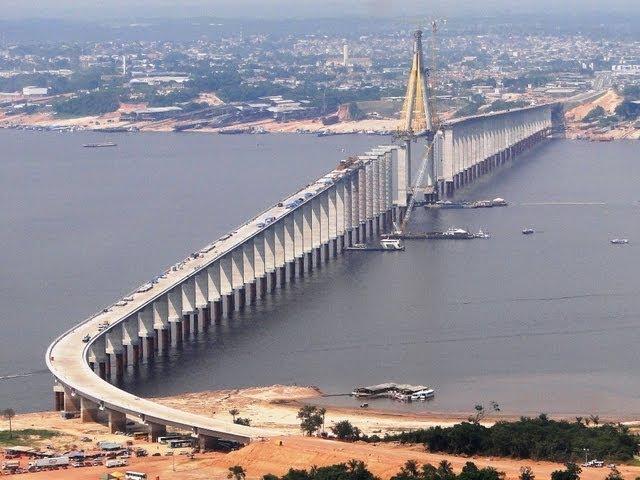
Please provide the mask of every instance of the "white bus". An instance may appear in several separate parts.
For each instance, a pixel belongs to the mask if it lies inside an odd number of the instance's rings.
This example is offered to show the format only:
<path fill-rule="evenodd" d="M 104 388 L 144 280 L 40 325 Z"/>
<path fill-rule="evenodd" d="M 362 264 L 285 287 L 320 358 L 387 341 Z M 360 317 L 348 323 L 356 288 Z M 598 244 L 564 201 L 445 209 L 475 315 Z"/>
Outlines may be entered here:
<path fill-rule="evenodd" d="M 126 471 L 125 474 L 125 479 L 128 480 L 145 480 L 148 478 L 147 477 L 146 473 L 131 471 Z"/>

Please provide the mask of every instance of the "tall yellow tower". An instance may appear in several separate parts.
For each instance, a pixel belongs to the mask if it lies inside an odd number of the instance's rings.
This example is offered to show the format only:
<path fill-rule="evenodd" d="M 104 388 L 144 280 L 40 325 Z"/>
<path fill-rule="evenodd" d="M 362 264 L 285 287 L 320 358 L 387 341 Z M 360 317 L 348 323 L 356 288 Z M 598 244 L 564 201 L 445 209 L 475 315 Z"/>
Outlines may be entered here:
<path fill-rule="evenodd" d="M 400 133 L 409 137 L 418 136 L 433 134 L 433 118 L 431 108 L 430 95 L 428 79 L 428 70 L 424 64 L 422 41 L 422 31 L 419 30 L 414 33 L 414 42 L 412 67 L 410 72 L 403 106 L 401 122 L 399 126 Z"/>

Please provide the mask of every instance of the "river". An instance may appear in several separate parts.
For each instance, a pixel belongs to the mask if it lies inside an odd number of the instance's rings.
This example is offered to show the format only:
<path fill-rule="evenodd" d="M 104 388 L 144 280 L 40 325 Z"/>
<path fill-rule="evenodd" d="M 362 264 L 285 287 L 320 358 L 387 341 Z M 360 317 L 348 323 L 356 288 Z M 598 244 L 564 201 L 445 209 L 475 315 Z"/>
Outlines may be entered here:
<path fill-rule="evenodd" d="M 160 395 L 221 388 L 280 383 L 315 384 L 328 393 L 346 393 L 357 385 L 394 381 L 434 386 L 437 399 L 401 408 L 469 412 L 475 403 L 498 401 L 504 413 L 573 413 L 627 416 L 640 415 L 639 380 L 635 372 L 640 338 L 640 287 L 636 281 L 640 238 L 637 142 L 592 143 L 554 140 L 520 158 L 518 162 L 462 193 L 466 198 L 506 197 L 510 207 L 481 210 L 415 211 L 412 230 L 433 230 L 456 226 L 492 233 L 487 240 L 408 242 L 405 253 L 377 254 L 349 253 L 273 296 L 263 303 L 215 327 L 165 360 L 126 378 L 125 387 L 142 395 Z M 114 149 L 81 149 L 79 144 L 96 139 L 95 135 L 66 135 L 0 131 L 4 151 L 0 182 L 5 197 L 0 248 L 4 267 L 0 287 L 4 333 L 0 338 L 0 376 L 41 371 L 43 350 L 52 337 L 162 269 L 327 170 L 344 154 L 361 152 L 384 139 L 352 136 L 320 138 L 294 135 L 235 136 L 154 134 L 112 136 L 120 145 Z M 23 411 L 51 407 L 50 376 L 38 372 L 32 376 L 0 380 L 0 403 Z M 615 236 L 630 238 L 629 246 L 613 246 L 608 241 Z M 331 397 L 325 401 L 351 406 L 349 397 Z M 536 229 L 535 235 L 522 236 L 524 226 Z"/>

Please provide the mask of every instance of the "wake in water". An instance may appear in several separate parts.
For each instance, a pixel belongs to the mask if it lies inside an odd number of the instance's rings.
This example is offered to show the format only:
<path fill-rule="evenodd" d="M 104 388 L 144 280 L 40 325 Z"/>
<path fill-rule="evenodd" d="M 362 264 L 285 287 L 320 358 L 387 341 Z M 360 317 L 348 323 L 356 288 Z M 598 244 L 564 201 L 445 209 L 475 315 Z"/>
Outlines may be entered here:
<path fill-rule="evenodd" d="M 591 293 L 571 295 L 543 297 L 521 297 L 498 299 L 465 300 L 453 302 L 449 302 L 448 305 L 462 305 L 485 304 L 498 304 L 514 302 L 541 302 L 558 301 L 580 299 L 604 297 L 619 297 L 638 296 L 640 292 L 629 292 L 627 293 Z"/>
<path fill-rule="evenodd" d="M 48 373 L 48 370 L 42 369 L 43 370 L 38 370 L 30 372 L 24 373 L 20 373 L 4 375 L 0 375 L 0 381 L 5 380 L 10 380 L 12 379 L 28 377 L 41 374 L 45 374 Z"/>

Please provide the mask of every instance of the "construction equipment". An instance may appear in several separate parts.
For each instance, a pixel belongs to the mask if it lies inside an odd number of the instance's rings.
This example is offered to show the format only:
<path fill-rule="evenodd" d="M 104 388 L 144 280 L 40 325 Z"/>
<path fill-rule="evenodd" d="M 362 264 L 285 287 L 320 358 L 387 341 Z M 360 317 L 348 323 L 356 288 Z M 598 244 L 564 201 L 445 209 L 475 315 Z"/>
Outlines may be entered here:
<path fill-rule="evenodd" d="M 417 175 L 414 188 L 414 193 L 416 189 L 422 182 L 428 166 L 429 164 L 429 158 L 432 153 L 434 143 L 432 139 L 427 145 L 425 154 L 424 159 L 421 165 Z M 416 194 L 411 194 L 407 208 L 406 213 L 402 221 L 399 229 L 396 229 L 396 234 L 403 234 L 410 219 L 415 204 L 416 198 Z"/>

